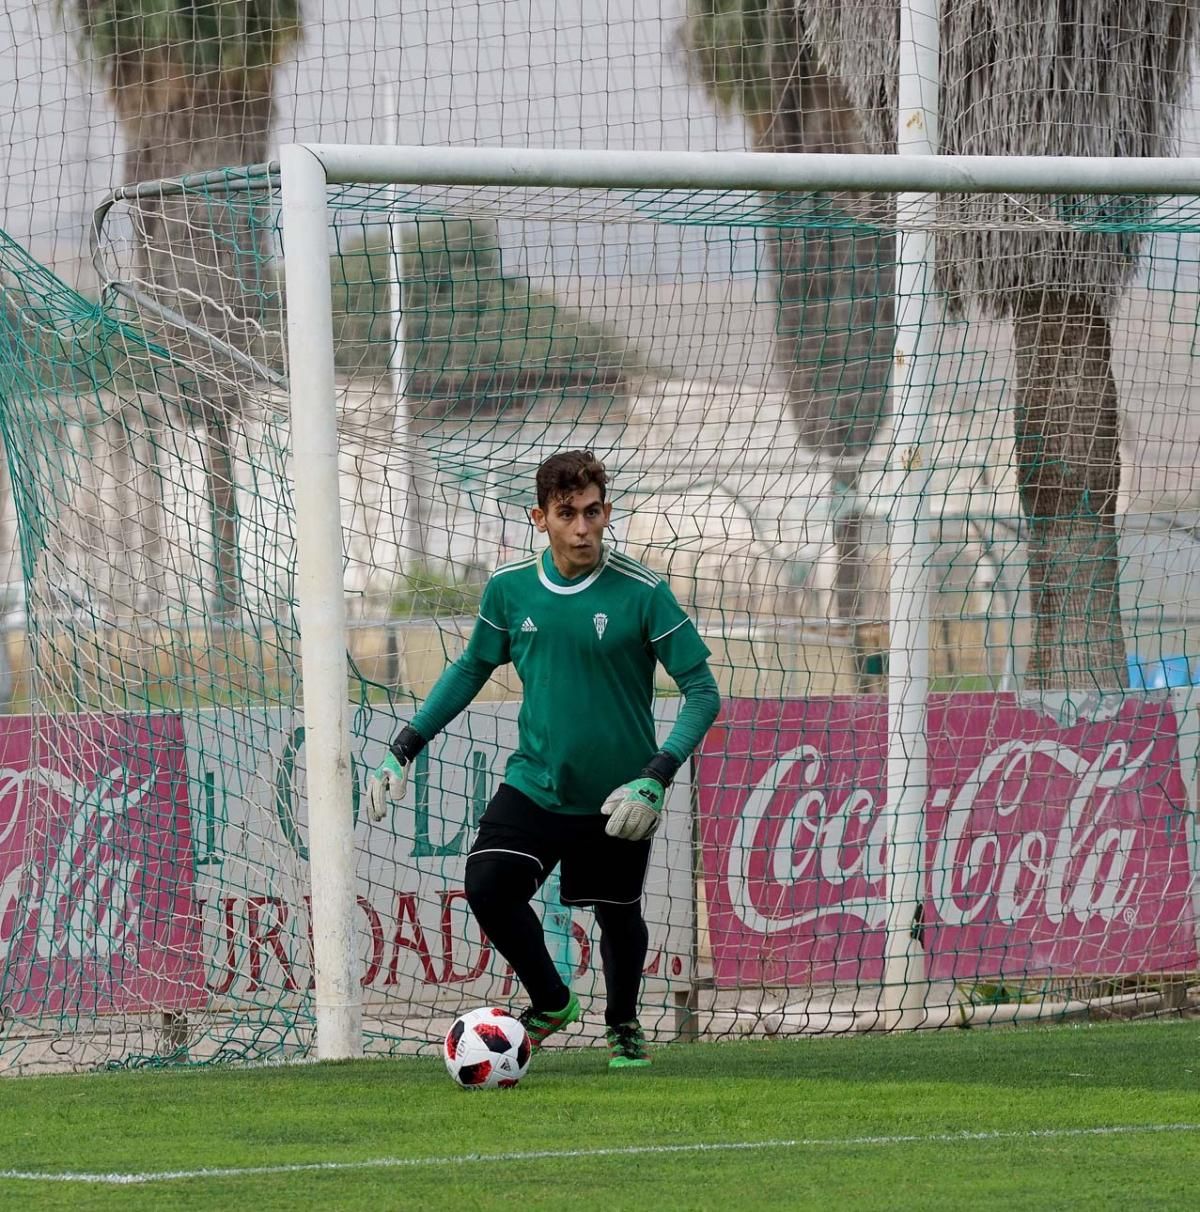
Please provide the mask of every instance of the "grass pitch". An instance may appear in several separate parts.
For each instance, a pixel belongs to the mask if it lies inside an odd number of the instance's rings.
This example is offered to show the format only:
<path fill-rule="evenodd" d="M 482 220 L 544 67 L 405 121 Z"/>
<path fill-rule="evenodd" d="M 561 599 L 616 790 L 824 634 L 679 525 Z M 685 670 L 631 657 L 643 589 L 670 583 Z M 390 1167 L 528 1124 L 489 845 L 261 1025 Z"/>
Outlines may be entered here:
<path fill-rule="evenodd" d="M 30 1209 L 366 1209 L 605 1209 L 750 1209 L 1175 1208 L 1193 1206 L 1200 1177 L 1200 1023 L 1175 1022 L 963 1031 L 898 1036 L 674 1046 L 657 1050 L 652 1070 L 608 1072 L 602 1051 L 542 1053 L 517 1090 L 466 1094 L 452 1085 L 438 1059 L 404 1059 L 243 1070 L 119 1073 L 9 1080 L 0 1084 L 0 1207 Z"/>

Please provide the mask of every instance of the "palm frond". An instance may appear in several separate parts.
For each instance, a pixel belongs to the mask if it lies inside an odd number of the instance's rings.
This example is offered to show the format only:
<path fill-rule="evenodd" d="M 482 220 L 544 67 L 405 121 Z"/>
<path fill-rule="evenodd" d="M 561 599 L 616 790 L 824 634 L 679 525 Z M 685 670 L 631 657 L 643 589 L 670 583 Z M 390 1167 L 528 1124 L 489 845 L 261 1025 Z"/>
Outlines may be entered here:
<path fill-rule="evenodd" d="M 84 52 L 109 67 L 123 60 L 170 60 L 192 73 L 252 71 L 276 65 L 301 34 L 300 0 L 55 0 L 64 23 Z"/>
<path fill-rule="evenodd" d="M 772 112 L 774 100 L 771 79 L 773 43 L 770 15 L 771 0 L 688 0 L 687 16 L 681 32 L 689 69 L 693 77 L 722 108 L 751 117 Z"/>
<path fill-rule="evenodd" d="M 957 0 L 943 4 L 941 23 L 939 149 L 946 154 L 1116 156 L 1171 155 L 1200 27 L 1200 0 L 1090 0 L 1085 4 L 1051 0 Z M 940 237 L 939 266 L 943 285 L 955 296 L 969 292 L 1000 313 L 1007 311 L 1013 294 L 1051 281 L 1110 310 L 1137 263 L 1142 237 L 1063 227 L 1063 199 L 991 195 L 944 201 L 952 210 L 954 231 Z M 826 69 L 843 81 L 872 151 L 894 151 L 897 115 L 898 0 L 794 0 L 805 32 Z"/>

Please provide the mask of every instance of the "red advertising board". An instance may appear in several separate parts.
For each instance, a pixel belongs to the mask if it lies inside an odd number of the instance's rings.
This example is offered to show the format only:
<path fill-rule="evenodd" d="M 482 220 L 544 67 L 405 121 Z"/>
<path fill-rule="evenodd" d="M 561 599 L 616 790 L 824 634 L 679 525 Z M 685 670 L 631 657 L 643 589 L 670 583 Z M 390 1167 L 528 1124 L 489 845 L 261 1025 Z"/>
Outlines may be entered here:
<path fill-rule="evenodd" d="M 76 1012 L 92 1014 L 202 1006 L 207 999 L 200 922 L 194 896 L 189 802 L 182 722 L 178 716 L 131 717 L 107 714 L 67 716 L 40 723 L 36 737 L 29 717 L 0 717 L 0 1004 L 8 1013 L 25 1018 Z"/>
<path fill-rule="evenodd" d="M 1192 826 L 1180 758 L 1177 718 L 1169 701 L 1128 698 L 1114 718 L 1062 726 L 1006 694 L 933 696 L 928 711 L 929 788 L 926 802 L 924 940 L 931 979 L 1054 974 L 1100 974 L 1193 970 L 1198 964 L 1189 832 Z M 731 700 L 703 744 L 698 771 L 702 851 L 715 976 L 718 985 L 844 983 L 881 979 L 886 910 L 886 821 L 887 703 L 878 696 L 781 701 Z"/>

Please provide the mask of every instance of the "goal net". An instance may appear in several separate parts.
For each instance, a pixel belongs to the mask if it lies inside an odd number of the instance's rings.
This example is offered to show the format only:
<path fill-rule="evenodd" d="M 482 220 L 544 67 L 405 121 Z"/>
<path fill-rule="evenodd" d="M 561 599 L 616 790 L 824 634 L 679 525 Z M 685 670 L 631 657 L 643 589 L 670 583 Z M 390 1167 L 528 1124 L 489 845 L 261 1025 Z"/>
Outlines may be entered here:
<path fill-rule="evenodd" d="M 11 789 L 0 825 L 0 1067 L 263 1060 L 314 1049 L 314 924 L 307 774 L 338 745 L 314 707 L 298 654 L 307 593 L 344 610 L 353 954 L 368 1053 L 431 1048 L 461 1007 L 522 998 L 512 973 L 472 922 L 462 889 L 465 849 L 515 742 L 521 685 L 506 668 L 419 760 L 405 802 L 379 826 L 359 812 L 366 776 L 467 639 L 487 576 L 540 544 L 528 520 L 536 465 L 555 450 L 590 447 L 611 471 L 612 545 L 665 576 L 702 631 L 723 697 L 722 716 L 672 790 L 645 894 L 650 936 L 642 1022 L 658 1038 L 842 1031 L 1058 1016 L 1093 1007 L 1181 1007 L 1195 996 L 1200 848 L 1195 825 L 1197 660 L 1194 366 L 1200 214 L 1195 198 L 1053 190 L 938 196 L 921 221 L 932 272 L 913 276 L 906 213 L 893 190 L 605 187 L 378 184 L 330 184 L 321 241 L 292 247 L 282 231 L 279 175 L 264 168 L 118 192 L 98 216 L 95 260 L 106 286 L 100 305 L 85 301 L 7 240 L 0 244 L 0 411 L 16 501 L 33 673 L 28 716 L 0 720 Z M 309 300 L 331 325 L 340 490 L 319 507 L 338 520 L 344 577 L 319 587 L 297 572 L 297 507 L 315 505 L 293 455 L 315 415 L 292 425 L 302 357 L 284 344 L 284 270 L 304 260 L 329 264 L 329 299 Z M 585 1041 L 603 1027 L 599 944 L 589 912 L 560 905 L 553 875 L 535 898 L 555 963 L 586 1004 Z M 665 730 L 679 699 L 665 679 L 655 709 Z"/>

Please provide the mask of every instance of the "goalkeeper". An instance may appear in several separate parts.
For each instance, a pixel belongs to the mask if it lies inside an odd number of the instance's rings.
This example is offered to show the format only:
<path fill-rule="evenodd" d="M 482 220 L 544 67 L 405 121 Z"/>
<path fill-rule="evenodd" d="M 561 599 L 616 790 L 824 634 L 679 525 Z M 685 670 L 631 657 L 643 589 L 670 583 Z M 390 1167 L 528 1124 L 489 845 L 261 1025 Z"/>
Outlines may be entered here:
<path fill-rule="evenodd" d="M 638 999 L 649 940 L 641 902 L 652 837 L 660 822 L 667 787 L 717 716 L 720 695 L 707 663 L 709 651 L 663 579 L 602 542 L 611 513 L 605 468 L 589 451 L 564 451 L 549 458 L 538 468 L 532 524 L 549 538 L 548 550 L 498 568 L 487 584 L 467 650 L 440 677 L 422 708 L 399 734 L 368 784 L 368 812 L 379 821 L 402 793 L 408 764 L 471 701 L 497 667 L 512 661 L 524 685 L 516 749 L 507 762 L 504 779 L 487 807 L 466 863 L 465 892 L 480 929 L 511 965 L 532 1004 L 520 1015 L 534 1046 L 581 1017 L 580 1002 L 560 978 L 530 900 L 558 863 L 562 904 L 592 906 L 598 926 L 607 1000 L 605 1016 L 612 1068 L 650 1064 L 638 1016 Z M 661 747 L 656 742 L 652 709 L 655 663 L 661 663 L 685 696 L 675 725 Z"/>

